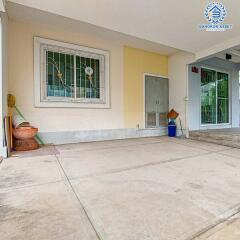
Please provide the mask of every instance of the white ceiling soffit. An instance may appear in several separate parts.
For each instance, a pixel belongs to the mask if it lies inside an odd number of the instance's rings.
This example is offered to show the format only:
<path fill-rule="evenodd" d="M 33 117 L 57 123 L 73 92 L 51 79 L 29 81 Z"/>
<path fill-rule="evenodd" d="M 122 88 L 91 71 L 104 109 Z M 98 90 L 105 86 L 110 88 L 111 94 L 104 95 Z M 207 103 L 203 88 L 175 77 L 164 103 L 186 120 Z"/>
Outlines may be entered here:
<path fill-rule="evenodd" d="M 5 12 L 5 0 L 0 0 L 0 12 Z"/>
<path fill-rule="evenodd" d="M 235 63 L 240 63 L 240 52 L 238 53 L 239 55 L 232 54 L 231 52 L 228 52 L 224 53 L 222 53 L 216 54 L 216 57 L 221 59 L 226 60 L 226 54 L 226 53 L 230 54 L 232 55 L 232 59 L 228 60 L 229 61 Z"/>
<path fill-rule="evenodd" d="M 221 1 L 225 6 L 228 13 L 224 23 L 233 24 L 233 29 L 222 32 L 209 32 L 199 29 L 199 24 L 208 23 L 204 17 L 204 11 L 209 0 L 194 1 L 186 0 L 173 0 L 169 1 L 165 0 L 86 0 L 50 0 L 43 0 L 39 1 L 33 0 L 10 0 L 10 1 L 53 13 L 106 28 L 140 38 L 179 49 L 200 54 L 204 50 L 220 44 L 231 39 L 235 38 L 240 35 L 240 18 L 239 9 L 240 5 L 239 0 L 223 0 Z"/>
<path fill-rule="evenodd" d="M 233 38 L 220 43 L 209 47 L 201 51 L 196 52 L 195 57 L 196 55 L 196 60 L 200 60 L 210 56 L 212 56 L 220 52 L 234 48 L 240 45 L 240 36 Z"/>
<path fill-rule="evenodd" d="M 9 18 L 18 21 L 26 22 L 40 25 L 56 29 L 60 31 L 77 32 L 83 32 L 88 35 L 92 35 L 93 33 L 98 36 L 101 41 L 111 41 L 117 44 L 133 47 L 149 51 L 154 52 L 160 53 L 166 55 L 171 55 L 179 51 L 179 50 L 160 44 L 138 38 L 104 28 L 98 27 L 94 25 L 69 18 L 36 9 L 13 3 L 7 2 L 6 8 Z M 102 47 L 101 43 L 99 47 Z"/>

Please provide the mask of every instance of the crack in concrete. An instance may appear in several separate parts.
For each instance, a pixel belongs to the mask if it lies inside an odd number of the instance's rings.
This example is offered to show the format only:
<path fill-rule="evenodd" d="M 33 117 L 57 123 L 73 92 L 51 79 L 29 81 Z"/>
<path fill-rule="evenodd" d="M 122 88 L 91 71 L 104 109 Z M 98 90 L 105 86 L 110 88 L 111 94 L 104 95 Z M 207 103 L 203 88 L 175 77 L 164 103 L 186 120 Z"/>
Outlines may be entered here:
<path fill-rule="evenodd" d="M 94 148 L 85 149 L 77 150 L 77 152 L 89 151 L 98 150 L 104 150 L 113 149 L 124 148 L 138 146 L 154 144 L 159 144 L 170 143 L 173 141 L 164 141 L 164 143 L 161 139 L 161 141 L 155 141 L 146 143 L 132 144 L 116 146 L 102 147 L 102 146 Z M 58 149 L 59 153 L 58 155 L 61 155 L 61 151 L 62 152 L 76 151 L 76 149 L 66 149 L 68 150 L 59 151 Z M 114 140 L 112 141 L 116 141 L 118 140 Z M 77 143 L 75 144 L 79 144 L 81 143 Z M 110 141 L 112 140 L 107 140 Z M 91 142 L 94 143 L 96 142 Z M 90 143 L 89 141 L 88 143 Z"/>
<path fill-rule="evenodd" d="M 16 187 L 12 187 L 2 188 L 0 189 L 2 193 L 3 192 L 9 192 L 13 190 L 17 190 L 22 189 L 29 188 L 42 186 L 52 184 L 64 182 L 67 182 L 67 179 L 61 179 L 63 180 L 51 181 L 42 183 L 29 185 L 22 186 Z"/>
<path fill-rule="evenodd" d="M 72 191 L 76 198 L 83 210 L 87 218 L 95 233 L 98 240 L 102 240 L 103 238 L 101 237 L 101 233 L 98 232 L 93 223 L 93 221 L 88 213 L 86 209 L 76 192 L 65 171 L 62 165 L 59 160 L 57 155 L 55 155 L 56 158 L 58 163 L 62 170 Z"/>
<path fill-rule="evenodd" d="M 171 159 L 162 161 L 152 162 L 140 165 L 137 165 L 129 167 L 112 170 L 101 172 L 94 174 L 85 175 L 85 176 L 69 178 L 71 182 L 71 180 L 83 179 L 87 178 L 96 177 L 113 174 L 115 173 L 119 173 L 127 171 L 130 171 L 143 168 L 146 167 L 152 166 L 161 165 L 173 162 L 182 161 L 197 157 L 201 156 L 210 155 L 208 154 L 218 153 L 226 150 L 221 150 L 219 151 L 211 151 L 200 154 L 196 154 L 189 156 L 184 157 L 176 158 Z M 59 161 L 61 161 L 60 159 Z"/>
<path fill-rule="evenodd" d="M 190 146 L 189 144 L 185 144 L 177 141 L 173 141 L 175 140 L 170 138 L 169 139 L 165 138 L 167 139 L 156 140 L 150 141 L 146 143 L 141 143 L 124 145 L 116 146 L 102 147 L 102 146 L 94 148 L 78 150 L 79 151 L 86 151 L 101 150 L 114 149 L 132 147 L 137 146 L 141 146 L 153 144 L 160 144 L 173 143 L 184 146 L 194 149 L 198 149 L 203 150 L 209 152 L 213 152 L 201 147 Z M 237 147 L 232 147 L 220 144 L 215 143 L 211 143 L 211 144 L 216 145 L 227 147 L 228 149 L 221 150 L 219 151 L 224 151 L 232 149 Z M 189 139 L 192 141 L 201 142 L 205 142 L 199 140 Z M 127 140 L 125 139 L 121 139 L 117 140 L 106 140 L 108 141 L 112 141 Z M 66 149 L 68 150 L 63 150 L 62 152 L 66 151 L 71 151 L 74 149 Z M 61 152 L 62 151 L 60 151 L 56 149 L 60 153 L 57 155 L 61 155 Z M 188 138 L 183 138 L 186 140 L 188 140 Z M 101 143 L 104 143 L 104 141 L 101 141 Z M 76 143 L 76 145 L 78 144 L 80 143 Z M 131 139 L 126 139 L 129 140 Z M 89 141 L 88 143 L 90 143 Z M 207 143 L 206 141 L 205 143 Z M 75 148 L 74 150 L 76 150 Z"/>
<path fill-rule="evenodd" d="M 173 142 L 173 143 L 189 147 L 189 148 L 196 149 L 204 150 L 210 152 L 212 152 L 203 147 L 199 147 L 191 146 L 188 144 L 183 143 L 175 141 L 173 140 L 175 139 L 170 139 L 172 140 L 169 142 Z M 228 149 L 220 150 L 218 151 L 224 151 L 229 150 L 235 148 L 233 147 L 232 147 L 220 144 L 214 143 L 210 143 L 211 144 L 225 147 Z M 199 142 L 209 143 L 210 142 L 200 141 L 191 139 L 185 138 L 185 140 L 190 140 L 194 142 L 194 141 Z"/>

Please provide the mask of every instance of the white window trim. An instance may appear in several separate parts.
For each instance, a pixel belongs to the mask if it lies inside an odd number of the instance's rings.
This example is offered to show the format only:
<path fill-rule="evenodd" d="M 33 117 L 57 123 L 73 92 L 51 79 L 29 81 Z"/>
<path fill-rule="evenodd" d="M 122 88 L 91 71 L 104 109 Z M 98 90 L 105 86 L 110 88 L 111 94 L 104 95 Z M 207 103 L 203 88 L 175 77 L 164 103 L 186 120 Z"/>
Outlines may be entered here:
<path fill-rule="evenodd" d="M 110 108 L 110 104 L 109 67 L 109 52 L 104 50 L 91 48 L 83 46 L 76 45 L 43 38 L 39 37 L 34 37 L 34 81 L 35 103 L 35 107 L 63 108 Z M 68 53 L 79 51 L 86 53 L 86 56 L 98 58 L 105 62 L 99 65 L 105 68 L 100 70 L 100 81 L 101 89 L 104 89 L 100 99 L 78 99 L 55 97 L 54 98 L 46 97 L 46 90 L 44 84 L 45 75 L 44 72 L 45 67 L 41 67 L 45 64 L 45 60 L 43 52 L 47 45 L 53 48 L 62 49 L 62 51 L 68 51 Z"/>

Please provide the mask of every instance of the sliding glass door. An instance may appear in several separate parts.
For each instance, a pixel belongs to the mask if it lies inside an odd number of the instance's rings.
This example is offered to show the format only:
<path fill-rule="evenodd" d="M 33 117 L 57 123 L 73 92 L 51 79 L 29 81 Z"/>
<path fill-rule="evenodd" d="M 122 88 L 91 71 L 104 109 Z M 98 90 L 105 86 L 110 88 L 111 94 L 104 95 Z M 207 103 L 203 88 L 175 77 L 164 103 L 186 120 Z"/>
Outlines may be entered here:
<path fill-rule="evenodd" d="M 203 68 L 201 70 L 201 124 L 203 125 L 216 124 L 220 124 L 229 123 L 229 74 L 225 73 Z"/>
<path fill-rule="evenodd" d="M 217 123 L 219 124 L 224 123 L 228 123 L 229 121 L 229 83 L 228 74 L 219 72 L 217 72 Z"/>

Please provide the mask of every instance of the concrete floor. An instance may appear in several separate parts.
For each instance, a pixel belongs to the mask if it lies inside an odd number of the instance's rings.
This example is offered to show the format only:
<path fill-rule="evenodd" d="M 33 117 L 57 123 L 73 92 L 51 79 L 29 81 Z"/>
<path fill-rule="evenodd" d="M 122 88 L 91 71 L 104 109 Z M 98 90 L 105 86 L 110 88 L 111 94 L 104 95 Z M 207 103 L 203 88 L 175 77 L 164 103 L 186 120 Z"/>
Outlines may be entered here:
<path fill-rule="evenodd" d="M 23 153 L 3 161 L 0 167 L 0 239 L 9 240 L 100 240 L 188 240 L 192 239 L 201 240 L 240 240 L 240 149 L 191 140 L 161 137 L 88 143 L 47 147 L 30 153 Z"/>

